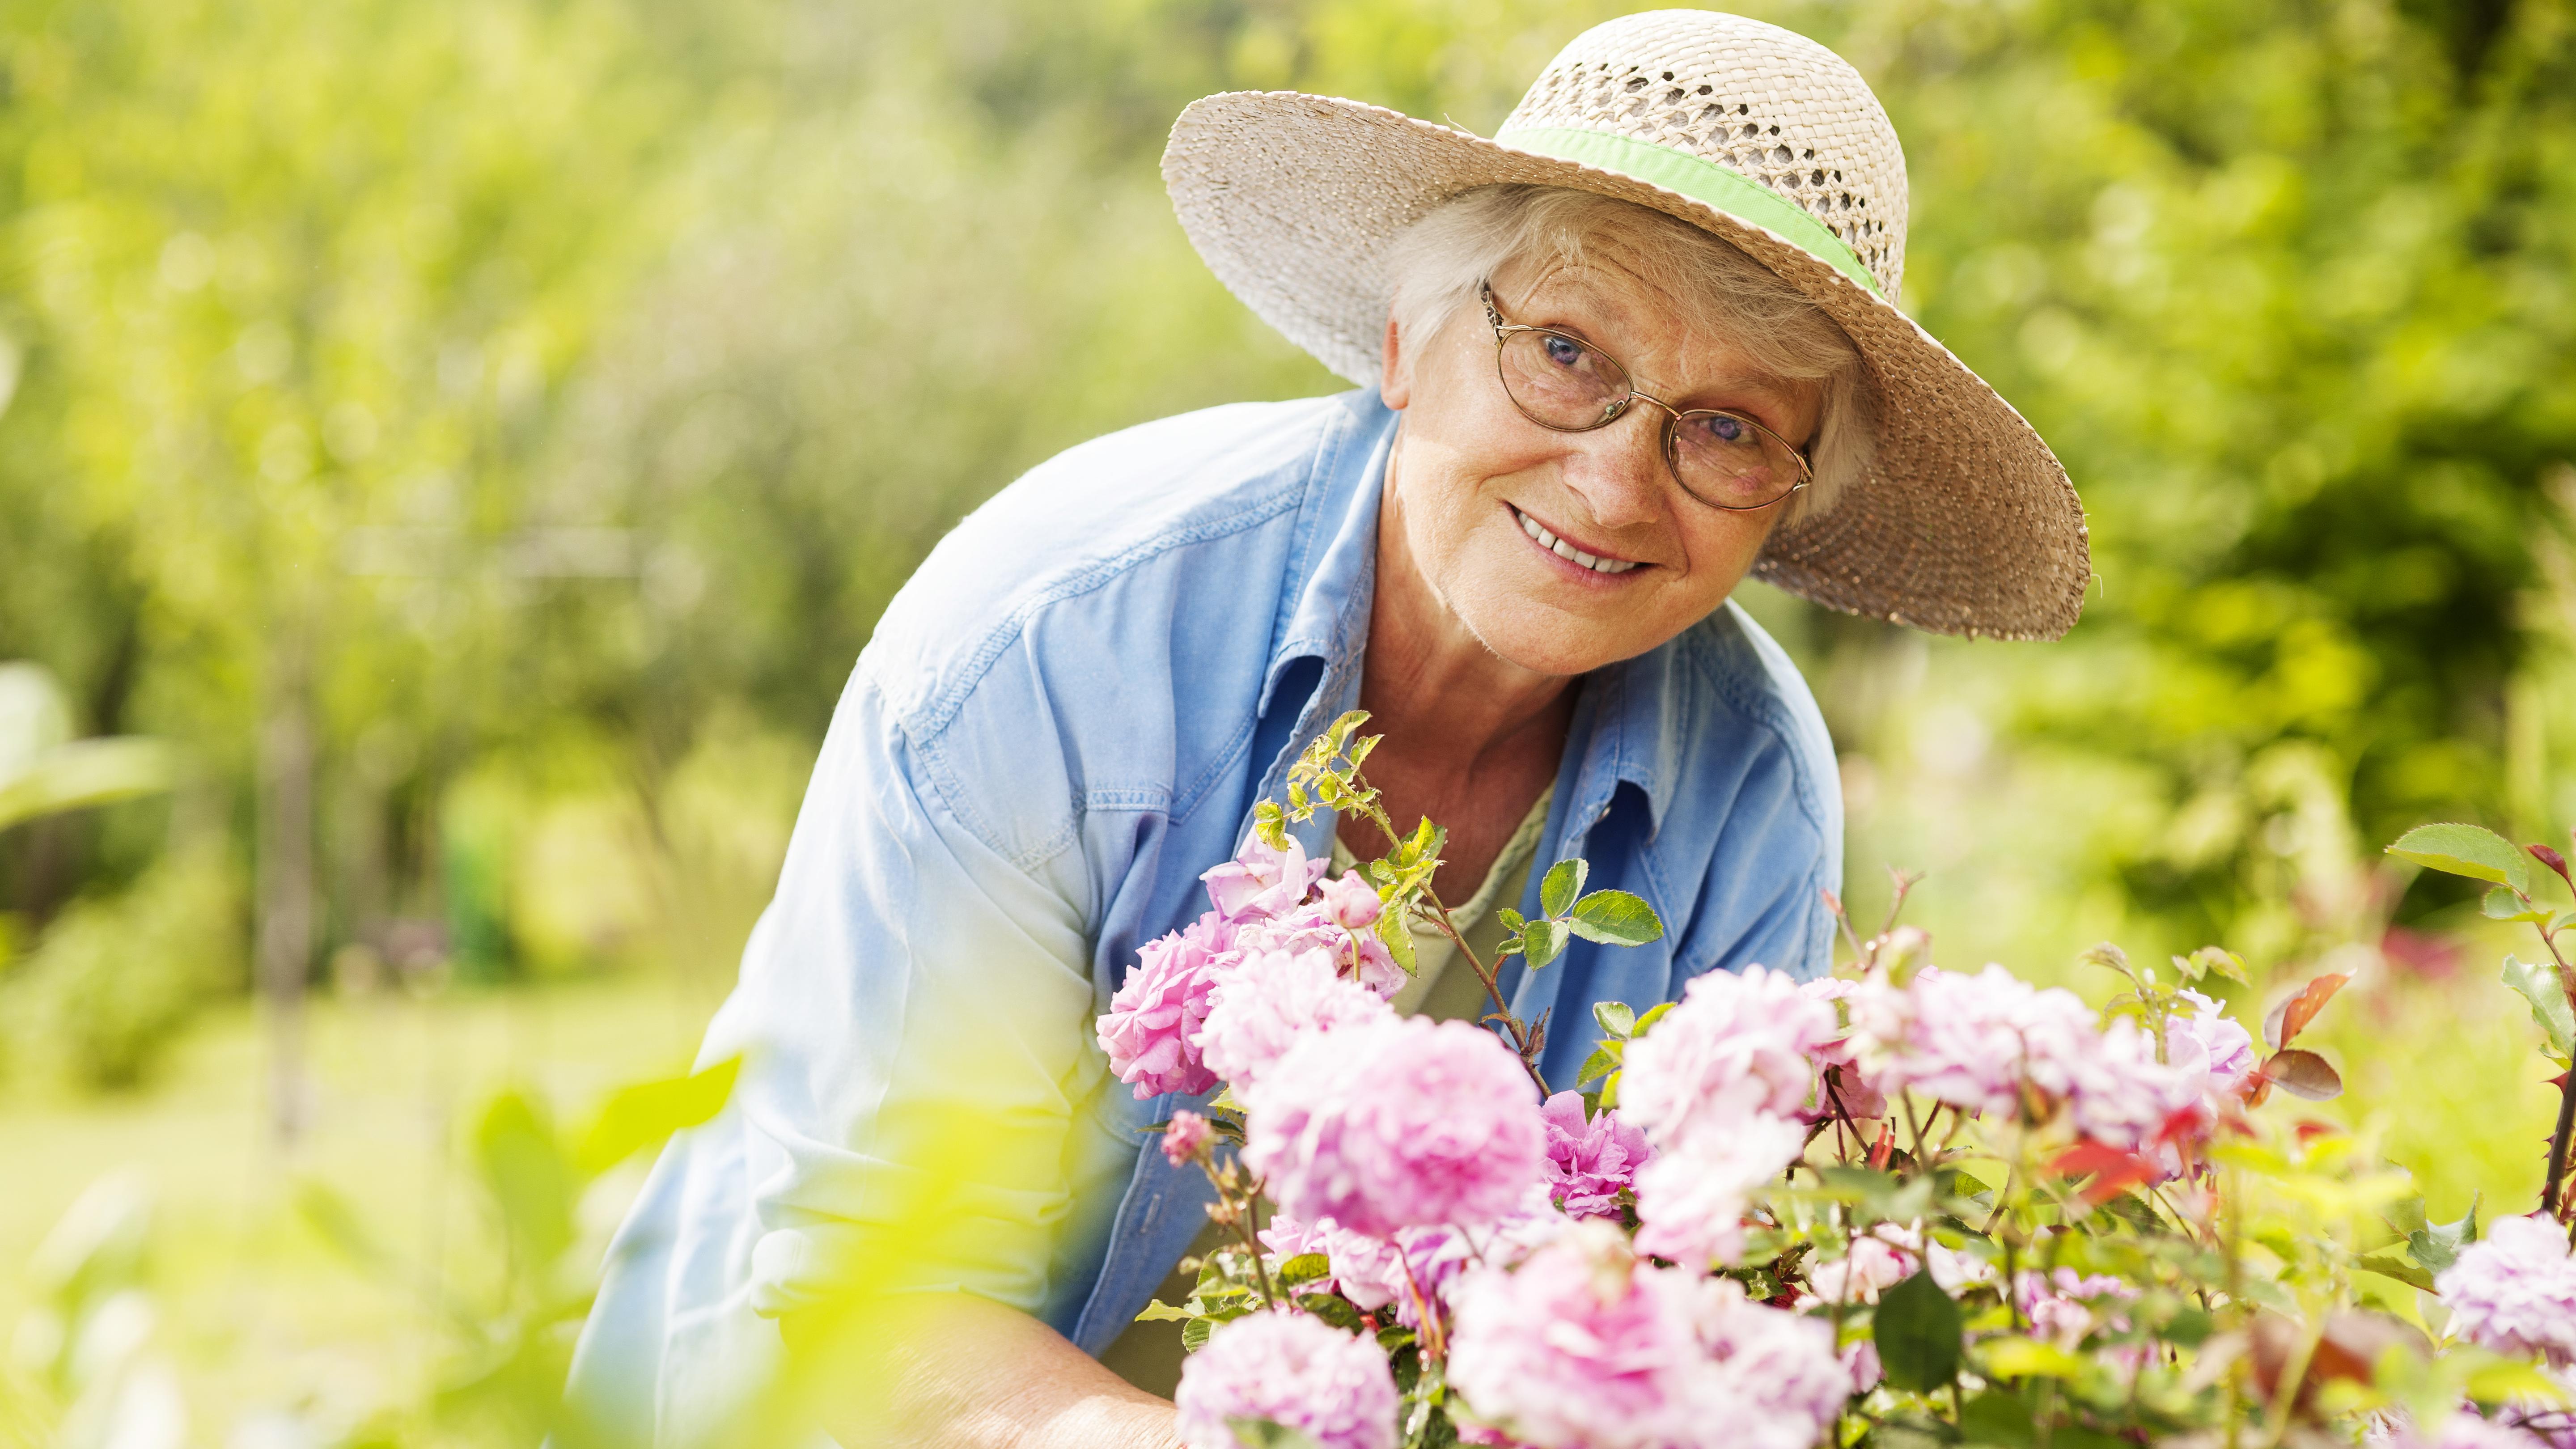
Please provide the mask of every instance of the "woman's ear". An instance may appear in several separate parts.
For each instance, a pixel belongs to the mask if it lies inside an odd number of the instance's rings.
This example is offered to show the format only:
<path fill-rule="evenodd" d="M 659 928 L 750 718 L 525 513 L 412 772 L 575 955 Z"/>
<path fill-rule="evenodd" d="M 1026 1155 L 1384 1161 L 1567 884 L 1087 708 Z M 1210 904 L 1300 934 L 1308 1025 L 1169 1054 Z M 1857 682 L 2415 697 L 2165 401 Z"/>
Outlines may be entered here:
<path fill-rule="evenodd" d="M 1410 384 L 1409 359 L 1403 354 L 1402 341 L 1395 318 L 1391 314 L 1385 328 L 1382 357 L 1381 400 L 1391 409 L 1400 411 L 1408 405 Z"/>

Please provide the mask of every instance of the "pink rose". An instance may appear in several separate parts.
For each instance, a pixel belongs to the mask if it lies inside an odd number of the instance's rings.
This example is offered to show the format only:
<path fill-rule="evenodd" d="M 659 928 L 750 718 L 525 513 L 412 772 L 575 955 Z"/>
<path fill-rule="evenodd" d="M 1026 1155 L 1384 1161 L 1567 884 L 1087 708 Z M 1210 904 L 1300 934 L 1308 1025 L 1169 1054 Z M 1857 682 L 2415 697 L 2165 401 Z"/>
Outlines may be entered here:
<path fill-rule="evenodd" d="M 1187 932 L 1169 935 L 1141 946 L 1138 961 L 1111 1002 L 1111 1010 L 1096 1020 L 1096 1034 L 1119 1080 L 1133 1085 L 1133 1095 L 1140 1100 L 1167 1093 L 1196 1094 L 1215 1085 L 1217 1078 L 1204 1066 L 1194 1041 L 1208 1010 L 1215 981 L 1214 957 Z"/>
<path fill-rule="evenodd" d="M 1516 1055 L 1489 1032 L 1463 1023 L 1387 1016 L 1374 1021 L 1304 1036 L 1243 1097 L 1252 1125 L 1243 1160 L 1267 1178 L 1270 1195 L 1284 1212 L 1311 1221 L 1329 1217 L 1346 1228 L 1384 1238 L 1413 1225 L 1485 1226 L 1510 1213 L 1543 1174 L 1547 1139 L 1534 1090 Z"/>
<path fill-rule="evenodd" d="M 1743 1219 L 1751 1197 L 1803 1153 L 1807 1129 L 1792 1119 L 1757 1114 L 1741 1120 L 1732 1133 L 1704 1133 L 1682 1148 L 1661 1150 L 1635 1174 L 1640 1223 L 1637 1250 L 1666 1258 L 1693 1272 L 1705 1271 L 1712 1263 L 1734 1263 L 1744 1251 Z"/>
<path fill-rule="evenodd" d="M 1237 1419 L 1265 1420 L 1299 1432 L 1322 1449 L 1393 1449 L 1398 1442 L 1396 1390 L 1385 1357 L 1373 1341 L 1342 1332 L 1302 1313 L 1274 1308 L 1217 1326 L 1204 1349 L 1186 1359 L 1176 1396 L 1176 1430 L 1189 1449 L 1243 1449 L 1231 1425 Z"/>
<path fill-rule="evenodd" d="M 1321 949 L 1296 952 L 1272 951 L 1246 958 L 1219 979 L 1206 1009 L 1196 1042 L 1206 1067 L 1242 1094 L 1307 1034 L 1335 1030 L 1389 1016 L 1391 1009 L 1383 999 L 1354 980 L 1337 975 L 1332 958 Z"/>
<path fill-rule="evenodd" d="M 1196 1158 L 1213 1134 L 1210 1120 L 1194 1112 L 1181 1110 L 1175 1113 L 1166 1128 L 1160 1144 L 1163 1155 L 1176 1167 Z"/>
<path fill-rule="evenodd" d="M 1322 906 L 1335 923 L 1352 932 L 1366 931 L 1376 923 L 1383 911 L 1383 903 L 1377 891 L 1359 870 L 1353 870 L 1336 879 L 1326 881 L 1322 887 Z"/>
<path fill-rule="evenodd" d="M 1248 839 L 1235 860 L 1213 868 L 1202 876 L 1216 911 L 1230 922 L 1284 914 L 1303 902 L 1311 886 L 1328 869 L 1329 861 L 1308 861 L 1302 843 L 1291 837 L 1284 850 L 1273 850 L 1256 835 Z"/>
<path fill-rule="evenodd" d="M 1314 901 L 1277 917 L 1249 918 L 1231 930 L 1234 947 L 1245 952 L 1284 952 L 1322 951 L 1331 957 L 1340 971 L 1381 996 L 1391 998 L 1408 978 L 1373 931 L 1353 932 L 1335 921 L 1324 903 Z"/>
<path fill-rule="evenodd" d="M 1624 1121 L 1615 1109 L 1606 1109 L 1587 1120 L 1581 1095 L 1567 1090 L 1551 1096 L 1541 1108 L 1548 1135 L 1546 1174 L 1551 1201 L 1571 1218 L 1614 1217 L 1620 1213 L 1619 1193 L 1632 1188 L 1635 1171 L 1651 1153 L 1642 1130 Z"/>
<path fill-rule="evenodd" d="M 1621 1111 L 1660 1148 L 1671 1149 L 1705 1133 L 1726 1134 L 1749 1113 L 1783 1117 L 1799 1113 L 1809 1103 L 1817 1074 L 1817 1052 L 1836 1040 L 1841 1030 L 1833 1004 L 1808 993 L 1785 974 L 1752 965 L 1739 974 L 1714 970 L 1692 980 L 1679 1003 L 1647 1034 L 1627 1047 L 1619 1095 Z"/>

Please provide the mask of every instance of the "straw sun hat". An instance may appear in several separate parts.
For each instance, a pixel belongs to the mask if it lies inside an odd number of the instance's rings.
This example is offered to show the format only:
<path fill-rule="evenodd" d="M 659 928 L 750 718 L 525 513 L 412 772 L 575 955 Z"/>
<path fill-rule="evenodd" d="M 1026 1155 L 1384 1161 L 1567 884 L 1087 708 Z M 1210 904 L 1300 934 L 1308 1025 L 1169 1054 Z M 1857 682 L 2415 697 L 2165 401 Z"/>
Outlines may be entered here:
<path fill-rule="evenodd" d="M 1587 190 L 1667 212 L 1724 238 L 1798 288 L 1841 325 L 1862 353 L 1880 400 L 1875 466 L 1828 513 L 1774 530 L 1754 574 L 1832 608 L 1947 634 L 2053 640 L 2077 621 L 2091 569 L 2083 511 L 2060 463 L 2020 414 L 1896 306 L 1906 228 L 1907 182 L 1898 137 L 1870 89 L 1851 66 L 1815 42 L 1774 26 L 1715 12 L 1676 10 L 1633 14 L 1586 31 L 1549 64 L 1492 141 L 1360 102 L 1288 92 L 1216 94 L 1190 105 L 1174 127 L 1162 168 L 1184 229 L 1215 274 L 1261 317 L 1349 380 L 1375 382 L 1389 303 L 1382 262 L 1393 237 L 1444 200 L 1480 185 L 1522 183 Z"/>

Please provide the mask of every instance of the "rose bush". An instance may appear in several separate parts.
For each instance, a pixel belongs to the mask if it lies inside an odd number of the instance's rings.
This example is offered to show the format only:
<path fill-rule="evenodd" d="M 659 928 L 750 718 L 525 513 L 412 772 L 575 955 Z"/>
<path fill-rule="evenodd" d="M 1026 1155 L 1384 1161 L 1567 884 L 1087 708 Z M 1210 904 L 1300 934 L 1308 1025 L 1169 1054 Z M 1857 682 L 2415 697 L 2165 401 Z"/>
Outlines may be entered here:
<path fill-rule="evenodd" d="M 1543 969 L 1574 934 L 1613 945 L 1651 941 L 1662 929 L 1643 900 L 1584 888 L 1583 864 L 1559 861 L 1541 882 L 1542 917 L 1507 914 L 1496 960 L 1468 949 L 1430 885 L 1443 838 L 1430 822 L 1400 834 L 1365 781 L 1355 713 L 1309 747 L 1239 857 L 1208 872 L 1209 915 L 1146 949 L 1098 1029 L 1113 1068 L 1140 1098 L 1179 1095 L 1161 1150 L 1208 1173 L 1230 1243 L 1199 1261 L 1194 1292 L 1142 1315 L 1183 1321 L 1182 1434 L 1194 1448 L 1482 1443 L 1549 1449 L 1848 1446 L 2376 1443 L 2498 1446 L 2576 1443 L 2561 1382 L 2576 1362 L 2576 1270 L 2559 1190 L 2571 1126 L 2562 1112 L 2540 1212 L 2491 1224 L 2429 1222 L 2405 1181 L 2339 1128 L 2262 1109 L 2277 1096 L 2320 1100 L 2341 1090 L 2334 1066 L 2295 1042 L 2347 978 L 2302 982 L 2251 1032 L 2228 1015 L 2216 982 L 2251 989 L 2241 962 L 2215 947 L 2152 970 L 2105 946 L 2087 954 L 2122 986 L 2104 1010 L 1991 965 L 1973 974 L 1932 965 L 1928 938 L 1893 921 L 1865 940 L 1833 902 L 1848 957 L 1830 978 L 1805 982 L 1760 966 L 1698 977 L 1673 1004 L 1595 1007 L 1599 1041 L 1576 1081 L 1551 1090 L 1538 1068 L 1544 1031 L 1508 1011 L 1494 974 L 1506 956 Z M 2535 924 L 2557 970 L 2506 965 L 2563 1063 L 2576 1030 L 2576 979 L 2554 944 L 2576 915 L 2535 903 L 2525 853 L 2484 832 L 2444 825 L 2391 847 L 2410 861 L 2495 882 L 2488 914 Z M 1445 932 L 1488 990 L 1488 1026 L 1401 1018 L 1388 1003 L 1409 972 L 1414 924 Z M 1391 848 L 1362 871 L 1331 879 L 1285 829 L 1325 811 L 1374 823 Z"/>

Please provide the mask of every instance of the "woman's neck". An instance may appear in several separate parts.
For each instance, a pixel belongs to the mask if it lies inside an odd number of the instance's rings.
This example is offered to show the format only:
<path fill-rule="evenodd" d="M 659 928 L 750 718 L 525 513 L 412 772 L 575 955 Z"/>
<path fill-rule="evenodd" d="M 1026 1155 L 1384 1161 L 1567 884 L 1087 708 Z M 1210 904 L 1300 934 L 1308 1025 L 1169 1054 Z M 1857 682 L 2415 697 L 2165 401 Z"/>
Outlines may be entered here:
<path fill-rule="evenodd" d="M 1471 891 L 1558 768 L 1574 701 L 1571 678 L 1539 674 L 1503 660 L 1475 637 L 1446 605 L 1407 548 L 1400 495 L 1390 486 L 1381 514 L 1376 581 L 1359 703 L 1371 716 L 1366 732 L 1384 736 L 1367 769 L 1400 830 L 1426 815 L 1451 833 L 1438 888 L 1446 895 Z M 1345 840 L 1364 855 L 1374 853 L 1363 838 L 1346 832 L 1357 823 L 1345 821 Z"/>

